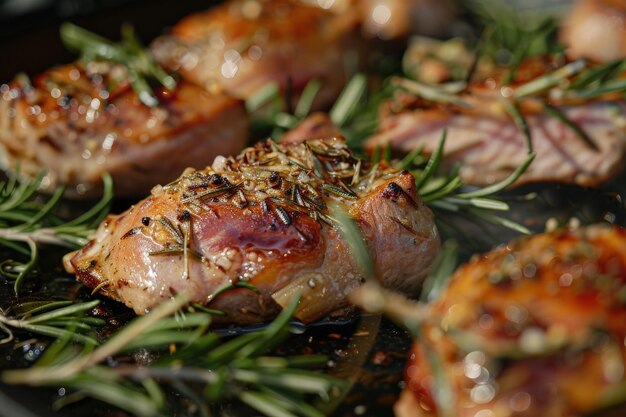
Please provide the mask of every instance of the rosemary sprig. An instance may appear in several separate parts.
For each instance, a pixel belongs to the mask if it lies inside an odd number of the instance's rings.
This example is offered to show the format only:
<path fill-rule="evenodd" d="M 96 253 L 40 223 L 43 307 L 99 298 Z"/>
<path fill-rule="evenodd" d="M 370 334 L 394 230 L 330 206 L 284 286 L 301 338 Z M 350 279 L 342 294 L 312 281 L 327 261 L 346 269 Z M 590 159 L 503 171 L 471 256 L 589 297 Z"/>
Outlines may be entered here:
<path fill-rule="evenodd" d="M 526 170 L 535 158 L 535 153 L 530 153 L 523 164 L 505 179 L 495 184 L 472 191 L 464 191 L 465 187 L 455 168 L 447 176 L 441 177 L 436 175 L 437 168 L 443 156 L 446 134 L 444 129 L 437 149 L 430 156 L 426 163 L 418 167 L 407 165 L 408 160 L 404 160 L 399 163 L 401 167 L 410 169 L 416 179 L 416 187 L 420 196 L 435 212 L 441 214 L 436 216 L 437 221 L 445 217 L 463 212 L 471 214 L 478 219 L 482 219 L 492 223 L 504 226 L 525 234 L 529 234 L 530 230 L 522 225 L 493 213 L 509 211 L 508 204 L 496 198 L 496 194 L 502 191 L 516 181 Z"/>
<path fill-rule="evenodd" d="M 329 112 L 331 120 L 339 127 L 341 127 L 345 125 L 355 113 L 361 100 L 364 96 L 366 89 L 367 77 L 363 74 L 357 74 L 352 77 Z"/>
<path fill-rule="evenodd" d="M 622 93 L 626 91 L 626 79 L 614 79 L 602 83 L 596 86 L 592 86 L 587 88 L 582 88 L 575 90 L 570 90 L 565 92 L 564 96 L 568 98 L 583 99 L 592 99 L 610 93 Z"/>
<path fill-rule="evenodd" d="M 403 89 L 423 98 L 437 103 L 454 104 L 464 108 L 468 108 L 472 107 L 471 104 L 457 95 L 458 90 L 447 90 L 445 85 L 437 86 L 429 85 L 405 78 L 397 77 L 392 78 L 392 85 Z M 458 87 L 455 83 L 454 87 Z"/>
<path fill-rule="evenodd" d="M 277 141 L 288 130 L 293 128 L 307 116 L 308 116 L 312 105 L 318 93 L 322 87 L 322 83 L 319 80 L 313 79 L 304 88 L 297 103 L 293 115 L 284 110 L 286 106 L 285 100 L 282 96 L 278 83 L 271 83 L 262 88 L 246 100 L 246 108 L 251 114 L 251 119 L 252 131 L 264 133 L 270 129 L 270 136 Z"/>
<path fill-rule="evenodd" d="M 503 101 L 502 104 L 505 110 L 509 115 L 523 135 L 527 149 L 529 154 L 533 153 L 533 144 L 532 140 L 531 131 L 527 122 L 525 118 L 519 109 L 519 102 L 511 103 L 507 101 Z"/>
<path fill-rule="evenodd" d="M 93 208 L 71 221 L 63 221 L 54 212 L 64 192 L 62 187 L 57 188 L 47 202 L 42 203 L 37 193 L 43 179 L 43 172 L 34 178 L 28 178 L 18 182 L 19 167 L 11 175 L 7 181 L 0 183 L 0 245 L 17 252 L 23 257 L 28 257 L 26 261 L 7 260 L 0 265 L 0 274 L 13 280 L 16 294 L 21 290 L 24 279 L 34 271 L 39 260 L 39 245 L 53 245 L 71 248 L 77 248 L 86 244 L 95 227 L 108 214 L 113 194 L 112 178 L 107 174 L 103 175 L 104 189 L 102 198 Z"/>
<path fill-rule="evenodd" d="M 31 369 L 6 371 L 1 375 L 5 383 L 44 386 L 62 385 L 75 391 L 56 404 L 59 407 L 84 398 L 95 398 L 140 416 L 165 415 L 169 406 L 163 396 L 163 387 L 167 386 L 189 398 L 196 398 L 202 411 L 208 403 L 228 399 L 238 399 L 254 409 L 269 416 L 320 416 L 306 401 L 311 394 L 325 400 L 330 399 L 333 389 L 342 387 L 342 382 L 329 376 L 302 368 L 324 364 L 326 359 L 317 355 L 289 357 L 269 357 L 264 355 L 282 342 L 289 333 L 289 321 L 298 304 L 298 296 L 266 329 L 241 335 L 220 344 L 220 336 L 205 331 L 211 320 L 210 315 L 200 312 L 170 317 L 188 301 L 182 296 L 177 296 L 146 315 L 132 321 L 105 343 L 95 349 L 78 350 L 64 340 L 56 341 L 61 346 L 49 351 Z M 124 363 L 115 366 L 105 365 L 105 360 L 145 344 L 138 342 L 150 340 L 150 348 L 162 353 L 160 358 L 147 366 Z M 47 356 L 50 351 L 54 357 Z"/>
<path fill-rule="evenodd" d="M 158 105 L 158 100 L 149 84 L 147 79 L 153 79 L 169 90 L 175 89 L 177 83 L 173 77 L 158 66 L 137 38 L 132 26 L 124 25 L 121 30 L 122 38 L 119 43 L 112 42 L 98 35 L 70 23 L 63 23 L 60 29 L 61 40 L 67 48 L 80 53 L 83 60 L 88 61 L 96 60 L 109 61 L 125 66 L 128 72 L 128 79 L 133 89 L 142 103 L 149 107 L 154 107 Z"/>
<path fill-rule="evenodd" d="M 563 66 L 552 72 L 537 78 L 522 85 L 514 90 L 514 96 L 518 98 L 527 96 L 539 93 L 559 84 L 564 80 L 583 71 L 587 66 L 587 60 L 583 59 L 579 59 Z"/>
<path fill-rule="evenodd" d="M 86 318 L 82 315 L 99 304 L 99 299 L 94 301 L 74 304 L 70 302 L 48 302 L 38 303 L 32 308 L 25 304 L 19 305 L 13 309 L 26 310 L 17 314 L 9 315 L 7 311 L 0 310 L 0 330 L 4 332 L 7 336 L 0 340 L 0 344 L 5 344 L 14 340 L 13 331 L 18 330 L 60 339 L 67 338 L 88 345 L 97 345 L 98 343 L 93 337 L 84 333 L 90 331 L 92 325 L 103 325 L 104 321 L 98 318 Z"/>
<path fill-rule="evenodd" d="M 544 106 L 546 113 L 558 119 L 562 123 L 570 129 L 591 149 L 595 151 L 599 151 L 598 146 L 594 142 L 582 129 L 582 128 L 575 123 L 571 120 L 557 108 L 551 105 L 546 103 Z"/>
<path fill-rule="evenodd" d="M 295 116 L 301 119 L 307 116 L 311 109 L 314 100 L 320 90 L 322 86 L 321 81 L 315 79 L 307 83 L 295 108 L 294 113 Z"/>
<path fill-rule="evenodd" d="M 370 255 L 359 228 L 349 214 L 344 211 L 339 205 L 333 203 L 329 205 L 330 214 L 339 228 L 343 238 L 348 244 L 356 265 L 361 268 L 361 272 L 364 277 L 371 280 L 375 278 L 375 269 Z"/>

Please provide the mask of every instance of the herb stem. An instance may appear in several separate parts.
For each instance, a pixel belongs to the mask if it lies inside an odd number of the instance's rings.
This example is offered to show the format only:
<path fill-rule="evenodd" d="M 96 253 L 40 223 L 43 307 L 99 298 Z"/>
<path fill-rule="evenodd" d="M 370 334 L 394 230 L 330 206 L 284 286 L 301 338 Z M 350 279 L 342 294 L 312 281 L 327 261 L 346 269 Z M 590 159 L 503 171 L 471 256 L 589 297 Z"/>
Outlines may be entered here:
<path fill-rule="evenodd" d="M 587 65 L 587 60 L 583 59 L 578 59 L 552 72 L 537 78 L 522 85 L 514 90 L 514 97 L 519 98 L 538 93 L 543 91 L 558 84 L 567 78 L 581 72 Z"/>

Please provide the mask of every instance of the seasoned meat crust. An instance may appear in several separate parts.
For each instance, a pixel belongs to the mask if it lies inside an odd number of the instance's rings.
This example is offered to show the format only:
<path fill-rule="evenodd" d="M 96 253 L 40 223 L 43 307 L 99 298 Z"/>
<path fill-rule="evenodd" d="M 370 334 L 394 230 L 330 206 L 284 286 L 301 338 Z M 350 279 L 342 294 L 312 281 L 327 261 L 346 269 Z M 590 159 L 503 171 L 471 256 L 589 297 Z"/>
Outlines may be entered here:
<path fill-rule="evenodd" d="M 345 55 L 359 55 L 358 17 L 356 13 L 333 13 L 315 5 L 308 5 L 298 0 L 261 0 L 257 1 L 233 0 L 221 4 L 209 10 L 186 17 L 172 28 L 170 34 L 158 38 L 152 43 L 151 48 L 158 61 L 167 68 L 181 73 L 184 77 L 210 89 L 221 89 L 236 97 L 247 99 L 272 81 L 296 97 L 310 80 L 318 79 L 322 84 L 313 107 L 320 108 L 331 104 L 343 88 L 347 71 Z"/>
<path fill-rule="evenodd" d="M 160 101 L 157 107 L 150 108 L 141 103 L 128 82 L 128 75 L 123 67 L 107 63 L 92 62 L 85 64 L 77 62 L 50 70 L 36 77 L 32 84 L 18 80 L 0 87 L 0 129 L 1 165 L 4 170 L 13 169 L 19 162 L 22 173 L 33 176 L 43 169 L 48 173 L 43 183 L 49 191 L 59 185 L 66 185 L 69 197 L 97 197 L 101 191 L 101 176 L 107 171 L 113 176 L 116 196 L 145 196 L 154 185 L 174 180 L 185 167 L 203 167 L 217 155 L 236 153 L 244 147 L 247 136 L 247 116 L 242 102 L 222 94 L 212 94 L 188 82 L 181 81 L 174 91 L 162 90 L 156 91 Z"/>
<path fill-rule="evenodd" d="M 406 389 L 396 407 L 397 417 L 438 416 L 443 415 L 434 398 L 444 390 L 434 384 L 432 363 L 438 361 L 452 396 L 450 414 L 456 416 L 572 417 L 595 414 L 604 408 L 624 402 L 626 350 L 626 230 L 604 225 L 572 231 L 558 231 L 521 239 L 477 257 L 456 271 L 443 295 L 427 307 L 428 314 L 422 330 L 422 339 L 414 344 L 406 370 Z"/>
<path fill-rule="evenodd" d="M 349 214 L 360 228 L 381 281 L 386 286 L 412 294 L 417 292 L 439 249 L 439 240 L 432 213 L 417 196 L 413 176 L 409 173 L 381 165 L 371 166 L 353 157 L 341 138 L 282 145 L 268 141 L 246 149 L 236 157 L 219 157 L 205 170 L 189 170 L 171 184 L 153 189 L 152 195 L 120 215 L 110 217 L 102 224 L 93 240 L 82 249 L 65 257 L 66 268 L 87 285 L 143 314 L 178 293 L 186 293 L 194 303 L 208 304 L 227 313 L 223 320 L 239 323 L 251 323 L 271 319 L 298 292 L 303 295 L 296 316 L 306 322 L 313 321 L 347 306 L 346 295 L 362 283 L 363 277 L 336 225 L 328 208 L 328 204 L 336 204 Z M 218 290 L 235 286 L 216 298 Z"/>

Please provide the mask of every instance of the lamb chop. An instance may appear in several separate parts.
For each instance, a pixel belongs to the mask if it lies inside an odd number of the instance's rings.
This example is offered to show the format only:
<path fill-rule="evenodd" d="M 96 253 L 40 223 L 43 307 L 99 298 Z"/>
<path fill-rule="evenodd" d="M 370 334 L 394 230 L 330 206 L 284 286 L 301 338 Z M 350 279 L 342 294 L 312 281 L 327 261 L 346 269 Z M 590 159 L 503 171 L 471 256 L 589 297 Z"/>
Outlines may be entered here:
<path fill-rule="evenodd" d="M 420 338 L 413 346 L 406 369 L 406 387 L 395 407 L 397 417 L 456 416 L 570 417 L 588 415 L 623 415 L 626 353 L 626 306 L 624 302 L 626 291 L 626 231 L 616 226 L 600 225 L 577 230 L 562 230 L 520 239 L 475 258 L 456 272 L 444 292 L 426 308 Z"/>
<path fill-rule="evenodd" d="M 32 83 L 18 79 L 0 87 L 0 145 L 2 149 L 2 168 L 9 171 L 19 164 L 21 173 L 33 176 L 43 169 L 46 173 L 43 183 L 45 189 L 50 190 L 59 185 L 66 185 L 68 196 L 82 198 L 97 196 L 101 191 L 101 177 L 105 171 L 112 175 L 117 196 L 130 197 L 144 196 L 155 184 L 174 180 L 185 167 L 202 167 L 219 154 L 235 153 L 245 146 L 247 138 L 247 117 L 242 101 L 220 93 L 211 93 L 182 79 L 172 91 L 163 87 L 155 92 L 159 100 L 154 107 L 145 106 L 131 87 L 127 71 L 122 65 L 93 61 L 85 63 L 78 62 L 50 69 L 35 78 Z"/>
<path fill-rule="evenodd" d="M 337 205 L 352 217 L 360 229 L 383 285 L 411 294 L 417 293 L 439 249 L 439 240 L 432 213 L 417 196 L 413 175 L 382 164 L 371 166 L 353 157 L 341 138 L 309 140 L 303 143 L 279 145 L 269 140 L 246 149 L 236 157 L 217 157 L 211 166 L 201 170 L 189 170 L 172 183 L 154 188 L 151 196 L 119 215 L 111 216 L 103 222 L 92 241 L 83 248 L 65 257 L 66 269 L 87 285 L 143 314 L 175 294 L 186 293 L 192 301 L 224 311 L 223 321 L 238 323 L 254 323 L 271 319 L 298 293 L 303 294 L 295 317 L 310 322 L 347 307 L 346 296 L 363 282 L 364 275 L 352 256 L 348 242 L 342 236 L 328 205 Z"/>
<path fill-rule="evenodd" d="M 379 130 L 364 143 L 367 150 L 372 151 L 377 147 L 389 146 L 398 153 L 407 153 L 417 148 L 423 148 L 425 152 L 432 153 L 437 147 L 443 131 L 447 129 L 447 139 L 444 150 L 444 159 L 448 167 L 460 161 L 460 175 L 466 184 L 487 185 L 504 179 L 525 161 L 530 150 L 536 152 L 536 159 L 515 184 L 550 181 L 591 186 L 597 186 L 613 178 L 622 170 L 626 147 L 626 103 L 617 90 L 604 93 L 586 77 L 599 68 L 581 60 L 565 63 L 555 61 L 554 57 L 526 59 L 515 71 L 516 76 L 512 82 L 504 82 L 508 72 L 499 68 L 475 74 L 471 83 L 459 93 L 451 93 L 447 89 L 459 87 L 460 83 L 451 83 L 433 86 L 404 79 L 398 80 L 398 85 L 413 92 L 400 94 L 396 100 L 383 107 Z M 606 83 L 616 85 L 622 81 L 617 78 Z"/>

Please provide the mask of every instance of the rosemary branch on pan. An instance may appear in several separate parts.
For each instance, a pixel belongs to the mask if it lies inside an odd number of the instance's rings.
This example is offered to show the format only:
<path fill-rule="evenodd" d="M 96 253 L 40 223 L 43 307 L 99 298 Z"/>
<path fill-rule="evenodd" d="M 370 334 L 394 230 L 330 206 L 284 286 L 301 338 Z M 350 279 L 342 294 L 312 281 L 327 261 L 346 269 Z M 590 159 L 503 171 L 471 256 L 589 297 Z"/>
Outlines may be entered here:
<path fill-rule="evenodd" d="M 115 43 L 87 30 L 70 23 L 61 24 L 60 33 L 61 39 L 66 47 L 81 54 L 81 58 L 86 61 L 99 60 L 112 62 L 123 65 L 127 71 L 130 84 L 142 103 L 149 107 L 154 107 L 158 105 L 158 100 L 147 80 L 154 80 L 169 90 L 173 90 L 176 86 L 176 80 L 156 63 L 140 42 L 131 25 L 122 26 L 122 38 L 119 43 Z"/>
<path fill-rule="evenodd" d="M 64 193 L 64 187 L 57 188 L 46 202 L 37 192 L 44 177 L 43 172 L 34 178 L 19 179 L 19 168 L 10 174 L 9 179 L 0 183 L 0 246 L 9 250 L 16 258 L 6 259 L 0 264 L 0 274 L 14 281 L 14 289 L 17 294 L 22 287 L 24 279 L 33 272 L 37 266 L 39 257 L 39 249 L 41 245 L 52 245 L 77 248 L 86 244 L 94 229 L 109 212 L 113 194 L 111 177 L 107 174 L 103 175 L 104 191 L 101 200 L 88 211 L 70 221 L 63 220 L 54 212 Z"/>
<path fill-rule="evenodd" d="M 68 343 L 70 338 L 60 339 L 53 343 L 36 364 L 29 369 L 4 371 L 1 378 L 5 383 L 44 386 L 64 386 L 72 392 L 55 402 L 55 409 L 89 397 L 100 400 L 142 417 L 171 415 L 163 390 L 166 386 L 194 401 L 201 415 L 209 416 L 209 404 L 228 399 L 238 399 L 258 412 L 273 417 L 286 416 L 322 417 L 321 413 L 307 402 L 313 396 L 327 401 L 344 383 L 330 376 L 303 368 L 323 366 L 328 359 L 319 355 L 276 357 L 265 355 L 289 336 L 289 322 L 298 304 L 298 297 L 268 326 L 257 332 L 246 333 L 226 341 L 218 334 L 206 331 L 212 317 L 204 312 L 180 313 L 180 309 L 188 302 L 183 296 L 177 296 L 149 313 L 130 322 L 108 340 L 96 348 Z M 149 349 L 160 354 L 154 361 L 146 365 L 112 361 L 109 359 L 139 349 Z"/>
<path fill-rule="evenodd" d="M 97 345 L 98 343 L 91 333 L 92 326 L 104 325 L 104 320 L 93 317 L 85 317 L 84 313 L 98 305 L 100 300 L 89 301 L 91 302 L 73 303 L 69 301 L 50 301 L 17 303 L 7 311 L 0 309 L 0 329 L 6 336 L 0 340 L 0 344 L 8 343 L 14 340 L 14 331 L 23 331 L 59 339 L 66 338 L 87 345 Z"/>

